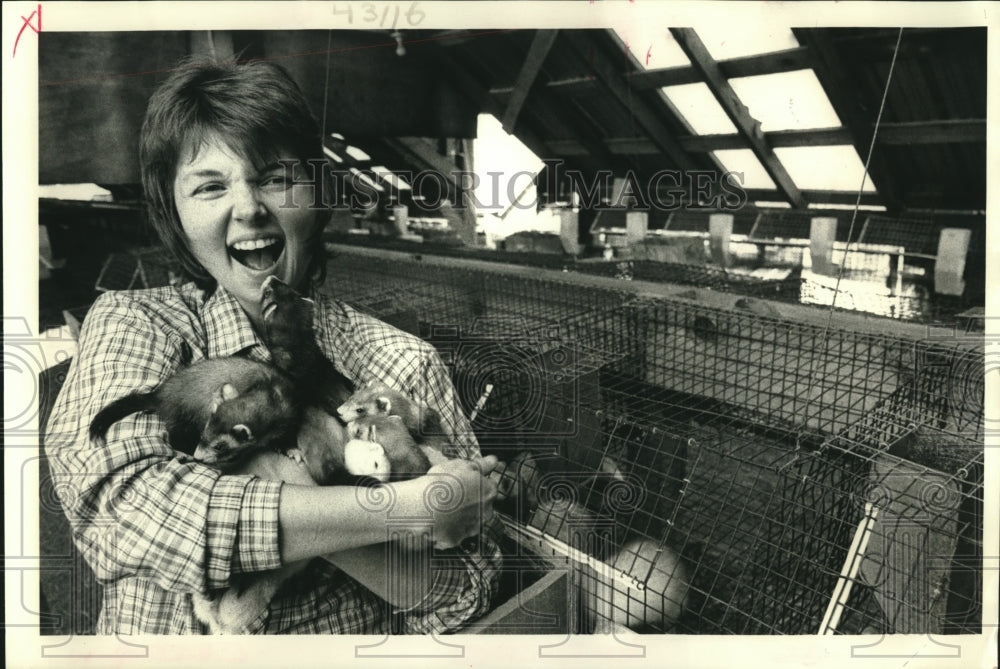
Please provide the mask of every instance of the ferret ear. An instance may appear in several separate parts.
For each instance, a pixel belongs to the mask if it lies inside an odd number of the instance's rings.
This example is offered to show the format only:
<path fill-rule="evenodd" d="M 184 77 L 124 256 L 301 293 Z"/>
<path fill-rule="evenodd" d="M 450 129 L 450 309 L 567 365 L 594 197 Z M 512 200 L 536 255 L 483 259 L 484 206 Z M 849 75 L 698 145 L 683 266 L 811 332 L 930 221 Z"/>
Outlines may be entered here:
<path fill-rule="evenodd" d="M 229 383 L 224 383 L 220 390 L 223 400 L 231 400 L 237 398 L 239 394 L 235 387 Z"/>
<path fill-rule="evenodd" d="M 383 413 L 390 413 L 392 406 L 391 402 L 389 398 L 385 396 L 380 396 L 375 399 L 375 405 L 378 410 Z"/>
<path fill-rule="evenodd" d="M 252 440 L 252 432 L 248 426 L 244 424 L 237 424 L 231 428 L 230 432 L 239 442 L 244 443 L 248 442 Z"/>

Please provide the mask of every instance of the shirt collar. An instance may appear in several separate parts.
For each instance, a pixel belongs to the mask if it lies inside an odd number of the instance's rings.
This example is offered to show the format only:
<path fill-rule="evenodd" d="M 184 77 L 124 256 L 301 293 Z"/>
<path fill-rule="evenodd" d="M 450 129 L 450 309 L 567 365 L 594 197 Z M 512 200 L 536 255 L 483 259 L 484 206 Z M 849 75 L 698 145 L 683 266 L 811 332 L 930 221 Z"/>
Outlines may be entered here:
<path fill-rule="evenodd" d="M 236 299 L 221 286 L 217 286 L 215 290 L 204 303 L 202 310 L 202 318 L 205 328 L 207 352 L 210 358 L 223 357 L 237 354 L 249 349 L 253 357 L 266 361 L 270 360 L 270 355 L 262 340 L 257 334 L 248 317 Z"/>

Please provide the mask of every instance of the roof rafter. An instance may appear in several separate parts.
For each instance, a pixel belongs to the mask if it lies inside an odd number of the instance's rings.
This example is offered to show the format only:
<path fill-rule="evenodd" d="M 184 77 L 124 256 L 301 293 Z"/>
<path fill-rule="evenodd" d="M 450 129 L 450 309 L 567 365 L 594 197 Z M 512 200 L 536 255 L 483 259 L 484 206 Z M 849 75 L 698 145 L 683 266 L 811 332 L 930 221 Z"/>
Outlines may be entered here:
<path fill-rule="evenodd" d="M 780 73 L 812 68 L 811 55 L 806 47 L 797 47 L 790 49 L 717 61 L 723 76 L 729 79 Z M 629 81 L 633 88 L 643 90 L 696 83 L 703 81 L 702 77 L 698 70 L 691 65 L 673 66 L 629 73 Z M 594 80 L 588 77 L 573 77 L 548 82 L 545 86 L 569 95 L 584 95 L 594 93 L 597 89 Z M 507 94 L 511 92 L 510 86 L 494 89 L 494 93 Z"/>
<path fill-rule="evenodd" d="M 982 119 L 963 119 L 881 124 L 877 141 L 884 145 L 905 145 L 909 146 L 935 144 L 982 143 L 986 141 L 986 122 Z M 851 145 L 853 138 L 849 130 L 843 127 L 787 130 L 764 133 L 764 139 L 773 148 Z M 740 134 L 709 134 L 679 137 L 678 141 L 685 150 L 694 153 L 747 148 Z M 651 155 L 660 152 L 650 140 L 643 138 L 609 138 L 604 141 L 613 155 Z M 560 155 L 582 155 L 586 150 L 578 140 L 554 140 L 548 145 Z"/>
<path fill-rule="evenodd" d="M 797 208 L 806 208 L 806 202 L 800 191 L 775 154 L 771 146 L 767 143 L 757 120 L 751 117 L 747 108 L 742 104 L 718 65 L 693 29 L 687 28 L 670 28 L 671 32 L 679 45 L 694 65 L 700 72 L 709 88 L 739 132 L 787 201 Z"/>
<path fill-rule="evenodd" d="M 538 30 L 536 33 L 517 78 L 512 94 L 502 118 L 502 124 L 505 131 L 511 133 L 530 90 L 558 34 L 558 30 Z"/>
<path fill-rule="evenodd" d="M 575 49 L 578 56 L 590 64 L 595 79 L 601 83 L 635 119 L 657 148 L 664 154 L 679 168 L 693 171 L 699 167 L 693 157 L 687 153 L 669 130 L 663 124 L 652 107 L 642 98 L 631 94 L 623 74 L 601 54 L 599 49 L 590 50 L 591 43 L 586 42 L 579 33 L 567 33 L 568 41 Z"/>

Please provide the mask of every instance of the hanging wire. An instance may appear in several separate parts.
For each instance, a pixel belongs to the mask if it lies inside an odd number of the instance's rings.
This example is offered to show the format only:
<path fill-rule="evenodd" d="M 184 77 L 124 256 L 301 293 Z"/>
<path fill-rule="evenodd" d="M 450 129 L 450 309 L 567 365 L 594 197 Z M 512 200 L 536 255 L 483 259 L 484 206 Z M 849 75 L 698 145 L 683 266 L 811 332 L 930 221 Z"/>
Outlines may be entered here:
<path fill-rule="evenodd" d="M 829 332 L 836 307 L 836 300 L 850 249 L 850 246 L 864 188 L 868 175 L 868 170 L 871 161 L 893 74 L 898 55 L 903 31 L 900 27 L 890 64 L 880 106 L 876 118 L 866 157 L 861 183 L 858 190 L 849 228 L 843 256 L 838 272 L 833 294 L 826 319 L 820 339 L 823 343 L 825 351 L 828 347 L 829 339 Z M 807 391 L 807 401 L 811 404 L 813 392 L 817 378 L 814 367 L 819 356 L 810 356 Z"/>
<path fill-rule="evenodd" d="M 844 270 L 847 263 L 847 259 L 864 187 L 867 180 L 869 167 L 877 139 L 879 129 L 898 54 L 904 28 L 900 27 L 888 73 L 886 82 L 866 158 L 861 183 L 858 191 L 855 205 L 853 210 L 843 257 L 838 273 L 827 321 L 827 329 L 829 327 L 836 304 L 836 300 Z"/>
<path fill-rule="evenodd" d="M 326 130 L 329 84 L 330 60 L 332 41 L 332 30 L 328 30 L 328 37 L 326 53 L 326 59 L 324 75 L 324 87 L 323 106 L 321 124 L 321 141 L 324 148 L 326 144 Z"/>

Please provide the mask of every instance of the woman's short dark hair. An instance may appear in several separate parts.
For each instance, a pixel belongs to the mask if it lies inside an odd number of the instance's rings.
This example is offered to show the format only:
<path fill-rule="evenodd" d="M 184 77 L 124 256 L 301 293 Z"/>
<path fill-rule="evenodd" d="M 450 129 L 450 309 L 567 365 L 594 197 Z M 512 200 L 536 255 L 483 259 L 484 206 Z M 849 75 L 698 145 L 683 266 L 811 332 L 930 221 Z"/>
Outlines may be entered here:
<path fill-rule="evenodd" d="M 215 281 L 191 253 L 177 213 L 173 190 L 178 162 L 188 149 L 198 149 L 212 134 L 223 138 L 228 146 L 254 165 L 266 165 L 286 150 L 302 161 L 323 159 L 321 131 L 302 91 L 283 67 L 268 61 L 229 62 L 186 61 L 179 66 L 153 94 L 148 105 L 140 136 L 140 161 L 142 182 L 149 220 L 159 238 L 178 260 L 185 275 L 203 288 L 214 289 Z M 325 268 L 325 257 L 318 230 L 308 275 L 321 281 Z"/>

